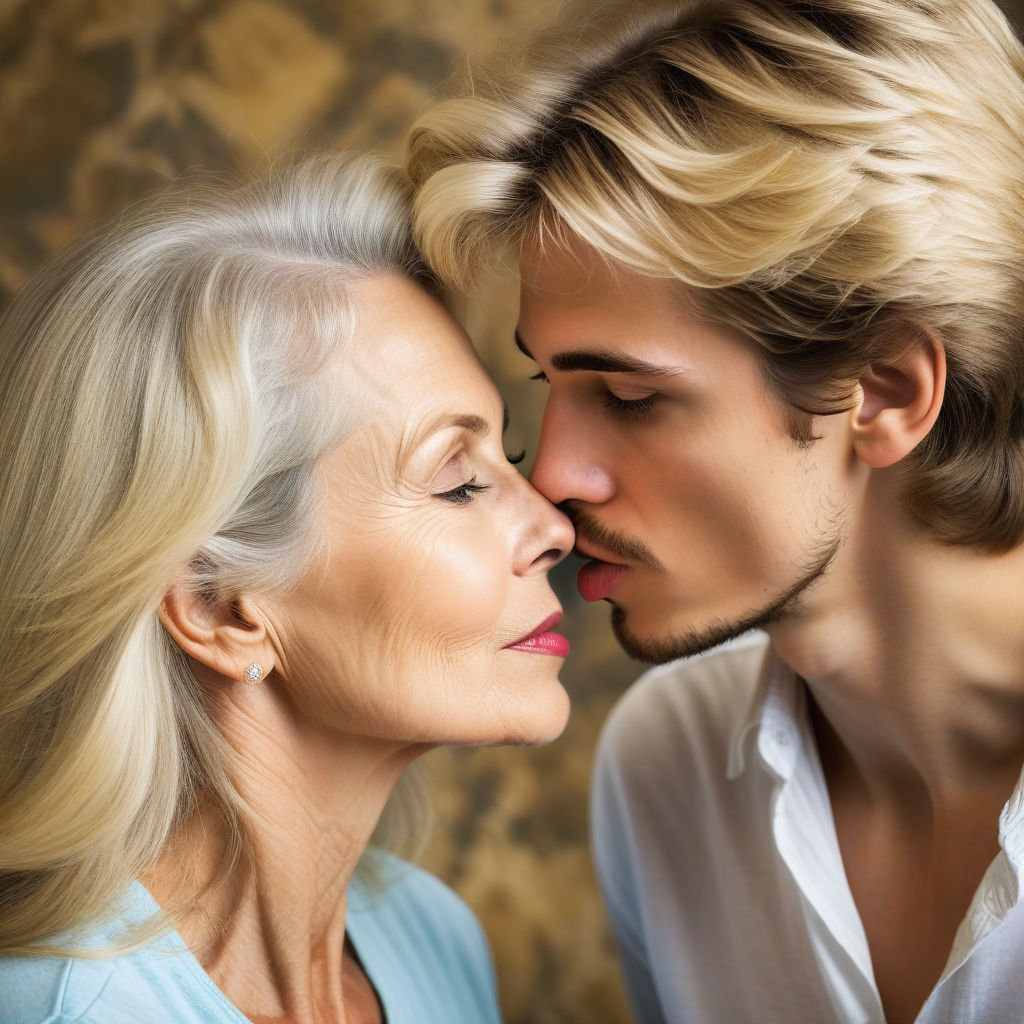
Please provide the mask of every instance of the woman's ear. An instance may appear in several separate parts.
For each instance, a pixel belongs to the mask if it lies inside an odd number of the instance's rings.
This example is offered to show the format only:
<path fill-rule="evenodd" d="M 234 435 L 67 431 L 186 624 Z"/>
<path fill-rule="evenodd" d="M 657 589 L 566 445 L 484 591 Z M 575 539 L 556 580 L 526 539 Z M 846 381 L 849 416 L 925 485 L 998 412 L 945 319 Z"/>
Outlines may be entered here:
<path fill-rule="evenodd" d="M 252 682 L 269 673 L 273 667 L 274 655 L 265 624 L 250 600 L 244 599 L 215 605 L 206 600 L 187 580 L 177 577 L 170 585 L 158 609 L 161 621 L 174 641 L 185 654 L 225 679 Z M 259 667 L 258 675 L 251 667 Z"/>
<path fill-rule="evenodd" d="M 883 365 L 871 365 L 859 379 L 863 399 L 853 413 L 853 438 L 855 451 L 862 462 L 876 469 L 893 465 L 912 451 L 934 425 L 942 405 L 946 376 L 945 350 L 931 334 L 918 331 L 916 341 L 907 347 L 897 360 Z"/>

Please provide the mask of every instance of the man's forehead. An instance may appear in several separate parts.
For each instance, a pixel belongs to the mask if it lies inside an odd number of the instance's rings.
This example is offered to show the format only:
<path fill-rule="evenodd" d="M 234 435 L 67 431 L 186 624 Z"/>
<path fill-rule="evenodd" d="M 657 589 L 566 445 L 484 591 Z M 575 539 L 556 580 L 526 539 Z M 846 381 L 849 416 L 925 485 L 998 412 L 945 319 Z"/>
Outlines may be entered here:
<path fill-rule="evenodd" d="M 574 292 L 563 292 L 556 287 L 546 288 L 549 280 L 553 285 L 566 284 L 566 277 L 543 277 L 547 262 L 539 267 L 541 275 L 533 286 L 523 285 L 518 322 L 514 336 L 516 346 L 527 355 L 560 371 L 589 369 L 610 372 L 643 373 L 659 376 L 691 375 L 707 358 L 723 348 L 749 348 L 753 342 L 741 332 L 723 323 L 712 322 L 700 313 L 696 298 L 682 281 L 636 275 L 636 282 L 591 276 Z"/>
<path fill-rule="evenodd" d="M 653 312 L 685 311 L 692 308 L 682 282 L 645 274 L 577 239 L 569 245 L 551 243 L 543 246 L 536 242 L 522 247 L 519 263 L 522 303 L 538 310 L 556 308 L 593 311 L 595 315 L 605 315 L 614 305 L 630 310 L 632 315 Z"/>
<path fill-rule="evenodd" d="M 568 240 L 543 242 L 535 240 L 524 245 L 520 252 L 519 265 L 520 279 L 524 290 L 570 297 L 602 289 L 615 280 L 631 276 L 633 272 L 623 264 L 619 263 L 575 236 Z"/>

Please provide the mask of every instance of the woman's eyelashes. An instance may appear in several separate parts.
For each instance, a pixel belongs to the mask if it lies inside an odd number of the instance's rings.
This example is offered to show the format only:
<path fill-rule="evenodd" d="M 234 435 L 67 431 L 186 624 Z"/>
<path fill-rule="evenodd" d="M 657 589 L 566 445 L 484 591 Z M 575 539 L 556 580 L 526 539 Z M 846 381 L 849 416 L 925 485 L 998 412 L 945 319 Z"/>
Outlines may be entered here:
<path fill-rule="evenodd" d="M 473 501 L 476 494 L 488 490 L 491 484 L 478 484 L 475 476 L 470 480 L 450 490 L 437 493 L 433 496 L 454 504 L 464 505 Z"/>
<path fill-rule="evenodd" d="M 464 452 L 451 457 L 435 478 L 431 490 L 432 496 L 454 504 L 467 504 L 473 501 L 476 495 L 492 487 L 492 483 L 479 483 L 477 474 L 472 471 L 472 461 Z M 516 465 L 523 461 L 526 455 L 525 448 L 514 454 L 510 454 L 499 448 L 492 452 L 488 450 L 484 457 L 489 460 L 500 454 L 509 464 Z M 506 411 L 502 429 L 502 435 L 508 427 L 508 415 Z"/>
<path fill-rule="evenodd" d="M 492 485 L 478 482 L 478 476 L 464 451 L 452 456 L 434 478 L 431 491 L 433 497 L 452 504 L 463 505 L 471 503 L 478 494 L 488 489 Z"/>
<path fill-rule="evenodd" d="M 477 494 L 489 490 L 493 485 L 478 483 L 476 475 L 468 481 L 448 490 L 435 492 L 433 496 L 454 504 L 464 505 L 472 502 Z M 505 455 L 508 462 L 514 465 L 519 463 L 526 457 L 526 450 L 524 449 L 516 455 Z"/>

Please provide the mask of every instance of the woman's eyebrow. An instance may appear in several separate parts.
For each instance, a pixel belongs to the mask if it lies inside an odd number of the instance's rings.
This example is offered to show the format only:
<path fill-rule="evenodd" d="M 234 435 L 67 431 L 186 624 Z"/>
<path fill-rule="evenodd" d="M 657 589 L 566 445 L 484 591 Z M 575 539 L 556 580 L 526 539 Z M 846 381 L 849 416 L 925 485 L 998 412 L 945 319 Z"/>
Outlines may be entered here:
<path fill-rule="evenodd" d="M 423 431 L 423 435 L 428 436 L 441 430 L 456 427 L 462 428 L 472 433 L 480 435 L 486 434 L 490 428 L 488 421 L 479 415 L 467 413 L 461 414 L 444 414 L 435 420 Z"/>
<path fill-rule="evenodd" d="M 491 429 L 488 421 L 479 415 L 470 413 L 453 413 L 445 411 L 427 421 L 419 424 L 418 428 L 404 435 L 396 457 L 396 470 L 399 474 L 403 473 L 417 451 L 437 435 L 447 430 L 459 428 L 479 436 L 485 435 Z"/>
<path fill-rule="evenodd" d="M 606 349 L 596 348 L 592 350 L 582 349 L 559 353 L 552 356 L 551 362 L 553 369 L 563 372 L 584 371 L 641 374 L 651 376 L 687 376 L 686 371 L 678 366 L 667 366 L 652 363 Z M 526 355 L 535 361 L 518 332 L 515 331 L 515 340 L 517 347 Z"/>
<path fill-rule="evenodd" d="M 417 432 L 413 447 L 424 442 L 428 438 L 441 431 L 453 428 L 462 428 L 476 435 L 486 435 L 491 429 L 491 422 L 480 415 L 472 413 L 456 413 L 444 412 L 432 419 L 421 427 Z M 510 414 L 507 404 L 503 402 L 502 434 L 507 430 L 510 420 Z"/>
<path fill-rule="evenodd" d="M 475 414 L 457 414 L 450 417 L 443 418 L 436 422 L 430 431 L 432 433 L 448 427 L 460 427 L 478 435 L 485 435 L 490 429 L 490 423 L 484 418 Z M 507 403 L 503 403 L 502 434 L 506 432 L 510 423 L 510 413 Z"/>
<path fill-rule="evenodd" d="M 400 474 L 409 463 L 414 453 L 432 437 L 442 431 L 454 428 L 464 429 L 477 436 L 484 436 L 491 430 L 491 424 L 487 419 L 479 415 L 471 413 L 457 413 L 443 412 L 420 427 L 413 436 L 407 436 L 405 441 L 401 444 L 397 458 L 397 470 Z M 502 435 L 508 429 L 510 415 L 507 403 L 503 403 Z"/>

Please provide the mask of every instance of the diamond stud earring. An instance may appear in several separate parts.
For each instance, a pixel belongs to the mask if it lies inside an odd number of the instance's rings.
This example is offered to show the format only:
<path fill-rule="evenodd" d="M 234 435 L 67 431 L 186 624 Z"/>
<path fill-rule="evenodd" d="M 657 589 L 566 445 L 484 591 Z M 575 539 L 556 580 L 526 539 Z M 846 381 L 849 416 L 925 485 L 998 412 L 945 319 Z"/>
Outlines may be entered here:
<path fill-rule="evenodd" d="M 246 668 L 243 675 L 244 680 L 248 683 L 252 684 L 258 682 L 263 675 L 263 671 L 260 665 L 253 663 Z"/>

